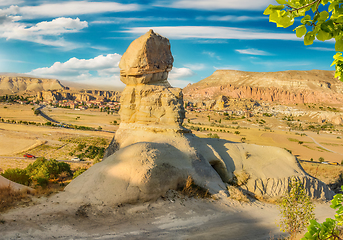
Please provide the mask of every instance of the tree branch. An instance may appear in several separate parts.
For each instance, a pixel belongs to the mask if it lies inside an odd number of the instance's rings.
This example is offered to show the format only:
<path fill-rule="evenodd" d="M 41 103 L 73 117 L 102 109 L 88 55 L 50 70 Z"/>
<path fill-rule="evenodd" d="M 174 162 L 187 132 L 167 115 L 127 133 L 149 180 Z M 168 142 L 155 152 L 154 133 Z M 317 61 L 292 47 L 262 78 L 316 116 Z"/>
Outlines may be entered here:
<path fill-rule="evenodd" d="M 317 3 L 317 10 L 320 3 L 322 0 L 314 0 L 314 1 L 301 7 L 297 8 L 290 7 L 293 9 L 289 12 L 297 11 L 300 10 L 309 6 L 311 6 L 316 3 Z"/>

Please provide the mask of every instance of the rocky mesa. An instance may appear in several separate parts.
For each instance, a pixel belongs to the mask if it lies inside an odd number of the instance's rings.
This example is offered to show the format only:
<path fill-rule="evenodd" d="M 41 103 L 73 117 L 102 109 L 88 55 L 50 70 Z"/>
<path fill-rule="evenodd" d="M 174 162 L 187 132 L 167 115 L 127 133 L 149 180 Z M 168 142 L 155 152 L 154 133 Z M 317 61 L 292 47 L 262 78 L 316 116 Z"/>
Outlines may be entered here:
<path fill-rule="evenodd" d="M 210 76 L 194 84 L 186 86 L 183 90 L 185 100 L 194 102 L 199 101 L 204 101 L 217 98 L 223 96 L 231 98 L 249 99 L 267 101 L 274 101 L 283 104 L 308 103 L 318 103 L 343 104 L 343 83 L 334 77 L 334 72 L 321 70 L 301 71 L 260 72 L 248 72 L 232 70 L 217 70 Z"/>
<path fill-rule="evenodd" d="M 62 90 L 67 89 L 56 79 L 51 79 L 37 78 L 21 76 L 1 75 L 0 78 L 0 93 L 3 94 L 15 94 L 27 92 L 31 92 L 33 93 L 42 91 L 53 90 Z"/>

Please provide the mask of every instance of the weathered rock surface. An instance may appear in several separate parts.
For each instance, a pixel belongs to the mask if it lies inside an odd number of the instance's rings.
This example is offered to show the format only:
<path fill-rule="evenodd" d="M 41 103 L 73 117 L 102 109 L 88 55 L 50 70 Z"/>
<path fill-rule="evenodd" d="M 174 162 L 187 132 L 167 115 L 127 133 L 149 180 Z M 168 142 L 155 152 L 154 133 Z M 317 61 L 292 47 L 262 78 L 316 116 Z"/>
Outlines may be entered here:
<path fill-rule="evenodd" d="M 156 85 L 165 85 L 171 87 L 167 80 L 168 74 L 172 69 L 173 59 L 170 49 L 170 44 L 168 39 L 154 33 L 152 29 L 145 34 L 132 42 L 125 53 L 123 55 L 119 65 L 120 69 L 121 81 L 127 85 L 151 84 L 152 83 Z"/>
<path fill-rule="evenodd" d="M 214 99 L 220 95 L 232 98 L 250 98 L 255 100 L 274 101 L 285 104 L 296 103 L 320 103 L 343 104 L 343 83 L 334 78 L 334 72 L 330 71 L 315 70 L 307 71 L 294 71 L 272 72 L 247 72 L 231 70 L 217 70 L 210 76 L 194 84 L 188 86 L 183 89 L 184 97 L 188 101 Z"/>
<path fill-rule="evenodd" d="M 330 199 L 333 194 L 326 185 L 308 175 L 303 171 L 296 158 L 285 150 L 274 147 L 265 147 L 251 144 L 235 143 L 218 139 L 206 139 L 198 138 L 181 125 L 184 119 L 183 98 L 181 89 L 171 87 L 162 72 L 167 74 L 171 67 L 172 59 L 168 40 L 150 31 L 131 44 L 120 63 L 122 69 L 121 78 L 127 85 L 123 92 L 121 99 L 121 123 L 103 161 L 95 165 L 72 181 L 65 189 L 64 198 L 70 202 L 105 204 L 133 203 L 139 201 L 146 201 L 153 200 L 165 194 L 168 189 L 175 189 L 185 184 L 186 180 L 190 175 L 196 184 L 206 189 L 212 194 L 228 194 L 227 185 L 239 181 L 242 188 L 256 196 L 278 198 L 283 194 L 291 178 L 295 177 L 304 181 L 306 189 L 313 198 Z M 154 61 L 149 57 L 162 58 Z M 162 51 L 161 57 L 157 52 Z M 129 59 L 136 56 L 136 60 Z"/>
<path fill-rule="evenodd" d="M 119 64 L 121 71 L 121 81 L 127 85 L 121 95 L 121 107 L 120 112 L 121 120 L 120 131 L 118 131 L 117 136 L 125 129 L 132 130 L 137 128 L 153 128 L 163 130 L 183 131 L 185 129 L 181 126 L 185 115 L 183 104 L 183 96 L 180 88 L 172 88 L 167 80 L 168 72 L 172 69 L 173 59 L 170 49 L 169 40 L 157 34 L 151 30 L 132 42 L 123 56 Z"/>

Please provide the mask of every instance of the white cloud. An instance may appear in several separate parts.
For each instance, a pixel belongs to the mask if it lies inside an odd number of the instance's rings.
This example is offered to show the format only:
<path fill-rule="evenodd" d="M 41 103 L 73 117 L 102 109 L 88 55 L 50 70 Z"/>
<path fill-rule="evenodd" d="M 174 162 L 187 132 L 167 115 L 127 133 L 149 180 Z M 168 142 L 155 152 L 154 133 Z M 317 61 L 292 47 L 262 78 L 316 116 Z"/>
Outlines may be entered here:
<path fill-rule="evenodd" d="M 334 47 L 330 48 L 322 47 L 309 47 L 309 49 L 321 51 L 335 51 L 335 48 Z"/>
<path fill-rule="evenodd" d="M 119 79 L 119 74 L 120 70 L 118 66 L 119 62 L 121 58 L 121 55 L 114 53 L 116 54 L 100 55 L 91 59 L 84 59 L 72 58 L 65 62 L 56 62 L 50 67 L 41 68 L 35 69 L 26 74 L 28 74 L 40 77 L 55 78 L 63 80 L 74 81 L 78 81 L 84 83 L 95 85 L 102 85 L 123 86 Z"/>
<path fill-rule="evenodd" d="M 221 66 L 214 66 L 212 67 L 216 70 L 240 70 L 245 69 L 241 66 L 237 65 L 225 65 Z"/>
<path fill-rule="evenodd" d="M 113 17 L 110 17 L 106 18 L 102 18 L 98 20 L 95 20 L 89 23 L 94 24 L 119 24 L 131 22 L 139 22 L 158 21 L 187 21 L 187 19 L 185 18 L 171 18 L 157 17 L 153 17 L 135 18 L 129 18 Z"/>
<path fill-rule="evenodd" d="M 277 61 L 279 60 L 273 61 L 261 61 L 258 59 L 252 59 L 251 63 L 257 65 L 262 65 L 265 67 L 272 67 L 272 68 L 276 66 L 280 68 L 280 66 L 285 67 L 291 67 L 308 66 L 313 66 L 313 62 L 307 61 Z"/>
<path fill-rule="evenodd" d="M 0 26 L 4 24 L 9 23 L 20 20 L 22 18 L 19 16 L 15 16 L 17 13 L 19 8 L 16 6 L 12 6 L 6 9 L 0 9 Z"/>
<path fill-rule="evenodd" d="M 296 38 L 295 34 L 281 33 L 272 33 L 254 29 L 250 28 L 219 27 L 215 26 L 175 26 L 171 27 L 138 27 L 132 28 L 122 32 L 127 32 L 139 35 L 146 33 L 150 29 L 154 29 L 154 31 L 170 39 L 234 39 L 257 40 L 265 39 L 284 40 L 289 40 L 304 41 L 300 38 Z"/>
<path fill-rule="evenodd" d="M 247 48 L 249 49 L 237 49 L 234 51 L 241 53 L 239 54 L 255 55 L 265 56 L 268 55 L 273 55 L 269 53 L 262 50 L 260 50 L 252 48 Z"/>
<path fill-rule="evenodd" d="M 188 84 L 192 82 L 189 80 L 184 80 L 184 78 L 186 78 L 194 76 L 196 74 L 189 68 L 177 68 L 173 67 L 173 68 L 169 74 L 169 76 L 168 80 L 173 87 L 177 87 L 182 88 L 188 85 Z"/>
<path fill-rule="evenodd" d="M 212 16 L 205 17 L 201 16 L 196 18 L 196 20 L 216 21 L 226 21 L 235 22 L 252 21 L 256 21 L 268 19 L 268 17 L 263 17 L 242 16 L 228 15 L 222 16 L 218 16 L 214 15 Z"/>
<path fill-rule="evenodd" d="M 185 67 L 187 67 L 192 70 L 196 71 L 205 69 L 206 67 L 206 65 L 201 63 L 197 63 L 193 64 L 185 64 Z"/>
<path fill-rule="evenodd" d="M 185 9 L 189 9 L 212 10 L 232 9 L 251 10 L 258 10 L 262 9 L 266 7 L 270 4 L 275 4 L 275 0 L 217 0 L 213 1 L 203 0 L 177 0 L 172 2 L 164 0 L 159 0 L 154 3 L 154 6 L 167 7 L 172 8 Z"/>
<path fill-rule="evenodd" d="M 24 2 L 24 0 L 0 0 L 0 6 L 9 6 L 11 5 L 20 4 Z"/>
<path fill-rule="evenodd" d="M 193 82 L 185 80 L 168 80 L 170 84 L 174 87 L 182 88 L 186 87 L 189 83 L 193 83 Z"/>
<path fill-rule="evenodd" d="M 218 56 L 217 56 L 215 52 L 205 51 L 204 51 L 201 53 L 209 56 L 212 58 L 217 58 L 215 59 L 220 60 L 222 59 Z"/>
<path fill-rule="evenodd" d="M 191 69 L 187 68 L 175 68 L 175 67 L 170 71 L 169 75 L 169 79 L 174 80 L 190 77 L 195 75 L 195 74 Z"/>
<path fill-rule="evenodd" d="M 84 28 L 88 27 L 88 23 L 86 21 L 82 21 L 78 18 L 74 19 L 70 18 L 65 18 L 57 18 L 51 21 L 44 21 L 31 26 L 27 24 L 19 22 L 15 19 L 9 19 L 12 21 L 7 21 L 3 22 L 0 26 L 0 37 L 8 39 L 13 39 L 33 42 L 45 45 L 60 47 L 67 49 L 71 49 L 75 48 L 80 47 L 79 45 L 66 41 L 61 37 L 58 36 L 67 33 L 71 33 L 78 32 Z M 9 18 L 11 16 L 6 16 Z"/>
<path fill-rule="evenodd" d="M 78 1 L 65 1 L 67 2 L 51 3 L 45 3 L 40 5 L 34 6 L 27 6 L 21 7 L 19 13 L 23 15 L 23 17 L 28 18 L 53 17 L 72 16 L 86 14 L 91 14 L 111 12 L 137 11 L 142 8 L 136 4 L 124 4 L 113 2 L 100 2 Z"/>
<path fill-rule="evenodd" d="M 91 59 L 79 59 L 74 57 L 65 62 L 55 62 L 52 66 L 48 67 L 35 69 L 28 73 L 27 74 L 39 77 L 53 78 L 70 81 L 99 86 L 125 87 L 125 86 L 120 80 L 119 74 L 120 70 L 118 66 L 122 55 L 116 54 L 101 55 Z M 196 75 L 190 68 L 173 68 L 169 75 L 169 81 L 173 86 L 182 88 L 191 82 L 183 79 Z"/>

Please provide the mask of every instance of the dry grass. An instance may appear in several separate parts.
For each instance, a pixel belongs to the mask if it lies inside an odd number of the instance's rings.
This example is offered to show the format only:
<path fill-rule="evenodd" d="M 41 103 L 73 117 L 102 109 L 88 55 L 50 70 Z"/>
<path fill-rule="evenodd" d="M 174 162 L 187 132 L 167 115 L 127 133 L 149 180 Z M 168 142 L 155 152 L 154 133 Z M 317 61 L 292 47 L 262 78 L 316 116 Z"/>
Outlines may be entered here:
<path fill-rule="evenodd" d="M 241 186 L 247 184 L 248 180 L 250 179 L 250 175 L 244 170 L 243 170 L 239 172 L 239 174 L 235 172 L 234 173 L 234 177 L 230 183 L 231 185 L 236 186 Z"/>
<path fill-rule="evenodd" d="M 301 164 L 304 170 L 310 175 L 317 178 L 327 184 L 331 184 L 336 182 L 339 178 L 340 174 L 343 173 L 343 166 L 337 165 L 329 165 L 316 163 L 302 162 L 301 163 Z"/>
<path fill-rule="evenodd" d="M 184 195 L 189 197 L 202 198 L 207 198 L 211 197 L 211 196 L 208 191 L 208 189 L 204 189 L 204 188 L 199 186 L 195 184 L 193 178 L 190 176 L 189 175 L 183 186 L 179 191 Z"/>
<path fill-rule="evenodd" d="M 8 186 L 9 187 L 0 188 L 0 212 L 2 212 L 13 207 L 14 207 L 23 201 L 27 201 L 26 202 L 30 201 L 31 197 L 29 192 L 16 191 L 12 189 L 12 188 Z"/>
<path fill-rule="evenodd" d="M 229 192 L 230 195 L 229 198 L 236 200 L 240 202 L 250 202 L 249 198 L 248 198 L 240 188 L 234 186 L 228 185 L 227 188 Z"/>

